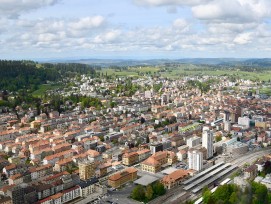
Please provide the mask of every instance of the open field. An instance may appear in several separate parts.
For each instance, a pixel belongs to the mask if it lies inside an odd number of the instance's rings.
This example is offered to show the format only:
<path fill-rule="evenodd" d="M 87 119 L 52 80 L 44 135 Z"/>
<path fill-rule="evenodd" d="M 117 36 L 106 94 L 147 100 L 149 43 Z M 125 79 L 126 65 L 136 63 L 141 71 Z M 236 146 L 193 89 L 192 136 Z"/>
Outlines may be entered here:
<path fill-rule="evenodd" d="M 142 76 L 146 74 L 151 74 L 160 73 L 161 76 L 170 78 L 175 79 L 185 76 L 200 76 L 204 75 L 217 76 L 232 76 L 236 78 L 266 81 L 271 80 L 271 70 L 259 72 L 251 72 L 235 70 L 230 70 L 226 68 L 223 71 L 223 67 L 216 70 L 214 69 L 208 69 L 208 67 L 198 67 L 194 65 L 180 65 L 180 67 L 167 67 L 166 70 L 162 71 L 162 69 L 163 68 L 147 66 L 149 67 L 131 67 L 125 70 L 125 69 L 120 70 L 111 68 L 103 69 L 100 72 L 104 75 L 108 74 L 108 76 L 112 75 L 119 76 L 129 76 L 133 77 L 137 76 L 138 77 Z"/>
<path fill-rule="evenodd" d="M 263 81 L 271 80 L 271 71 L 266 71 L 261 73 L 240 71 L 234 70 L 225 70 L 225 71 L 220 69 L 218 70 L 205 70 L 201 71 L 197 70 L 191 70 L 177 69 L 173 69 L 162 73 L 162 76 L 172 78 L 177 78 L 183 76 L 197 76 L 206 75 L 219 76 L 223 76 L 227 75 L 228 76 L 232 76 L 237 77 L 242 79 L 259 80 L 265 80 Z"/>
<path fill-rule="evenodd" d="M 39 97 L 43 96 L 46 92 L 46 91 L 51 90 L 58 89 L 56 88 L 61 88 L 64 86 L 53 84 L 42 84 L 44 85 L 40 85 L 39 88 L 40 89 L 38 89 L 31 94 L 35 97 Z"/>
<path fill-rule="evenodd" d="M 145 73 L 152 73 L 152 74 L 157 72 L 161 70 L 160 69 L 159 67 L 153 67 L 149 66 L 147 67 L 140 67 L 134 68 L 136 67 L 128 68 L 129 71 L 131 71 Z"/>
<path fill-rule="evenodd" d="M 137 72 L 125 70 L 121 71 L 113 69 L 107 68 L 108 69 L 103 69 L 99 72 L 102 73 L 103 73 L 104 77 L 105 75 L 112 76 L 110 75 L 121 76 L 138 76 L 138 73 Z"/>

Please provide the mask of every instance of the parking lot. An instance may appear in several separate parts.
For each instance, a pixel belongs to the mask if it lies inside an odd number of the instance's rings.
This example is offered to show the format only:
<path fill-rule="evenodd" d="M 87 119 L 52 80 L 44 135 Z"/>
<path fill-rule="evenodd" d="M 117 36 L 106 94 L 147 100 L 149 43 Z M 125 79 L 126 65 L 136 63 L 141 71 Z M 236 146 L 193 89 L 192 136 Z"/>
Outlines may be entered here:
<path fill-rule="evenodd" d="M 98 204 L 138 204 L 139 202 L 133 200 L 127 197 L 131 196 L 130 195 L 132 191 L 135 186 L 132 182 L 125 184 L 122 188 L 118 189 L 114 189 L 108 190 L 108 191 L 107 195 L 104 196 L 100 199 L 95 202 Z"/>

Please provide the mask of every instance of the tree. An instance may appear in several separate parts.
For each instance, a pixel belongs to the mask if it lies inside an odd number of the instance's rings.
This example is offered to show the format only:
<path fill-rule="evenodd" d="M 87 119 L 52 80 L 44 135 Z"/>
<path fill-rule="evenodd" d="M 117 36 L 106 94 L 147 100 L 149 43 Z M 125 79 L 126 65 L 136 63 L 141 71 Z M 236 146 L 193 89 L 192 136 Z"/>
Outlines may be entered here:
<path fill-rule="evenodd" d="M 268 191 L 266 186 L 262 184 L 256 182 L 252 182 L 251 186 L 252 188 L 252 192 L 254 196 L 253 197 L 252 203 L 255 204 L 268 204 Z"/>
<path fill-rule="evenodd" d="M 222 140 L 222 135 L 218 135 L 215 137 L 215 141 L 218 142 Z"/>
<path fill-rule="evenodd" d="M 210 190 L 207 188 L 208 189 L 204 188 L 203 191 L 203 195 L 202 193 L 203 198 L 203 202 L 206 204 L 212 204 L 213 202 L 212 194 Z"/>
<path fill-rule="evenodd" d="M 156 182 L 153 186 L 153 188 L 154 194 L 160 196 L 160 195 L 164 195 L 166 193 L 166 189 L 165 189 L 163 184 L 159 182 Z"/>
<path fill-rule="evenodd" d="M 113 101 L 110 101 L 110 107 L 113 108 L 117 105 L 117 103 Z"/>
<path fill-rule="evenodd" d="M 236 204 L 237 203 L 239 199 L 237 195 L 237 192 L 233 192 L 230 197 L 229 200 L 230 203 L 232 204 Z"/>
<path fill-rule="evenodd" d="M 148 200 L 151 200 L 153 196 L 153 190 L 151 185 L 149 185 L 146 187 L 145 196 Z"/>
<path fill-rule="evenodd" d="M 217 201 L 222 200 L 226 202 L 224 203 L 229 203 L 229 201 L 231 194 L 237 190 L 237 187 L 235 185 L 231 184 L 227 185 L 225 185 L 219 186 L 215 192 L 213 194 L 214 201 Z"/>
<path fill-rule="evenodd" d="M 134 200 L 143 201 L 145 198 L 145 194 L 143 186 L 139 185 L 137 185 L 133 190 L 131 194 L 131 196 Z"/>
<path fill-rule="evenodd" d="M 104 142 L 105 140 L 103 135 L 101 136 L 100 137 L 101 142 Z"/>

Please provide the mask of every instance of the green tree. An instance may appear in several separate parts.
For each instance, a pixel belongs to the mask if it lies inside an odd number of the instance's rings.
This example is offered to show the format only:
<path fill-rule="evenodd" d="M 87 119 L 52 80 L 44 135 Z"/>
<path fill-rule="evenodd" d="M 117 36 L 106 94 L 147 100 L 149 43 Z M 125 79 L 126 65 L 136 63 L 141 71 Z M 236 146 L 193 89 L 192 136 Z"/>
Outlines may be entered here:
<path fill-rule="evenodd" d="M 204 188 L 206 189 L 203 189 L 203 196 L 202 194 L 203 198 L 203 203 L 208 204 L 212 204 L 213 203 L 213 199 L 211 191 L 207 188 L 208 189 Z"/>
<path fill-rule="evenodd" d="M 252 203 L 255 204 L 268 204 L 268 191 L 266 186 L 262 184 L 256 182 L 252 182 L 251 187 L 252 187 L 253 197 Z"/>
<path fill-rule="evenodd" d="M 153 190 L 151 185 L 149 185 L 146 187 L 145 196 L 148 200 L 151 200 L 153 196 Z"/>
<path fill-rule="evenodd" d="M 239 199 L 238 198 L 237 192 L 233 192 L 230 197 L 229 200 L 230 203 L 232 204 L 236 204 L 237 203 Z"/>
<path fill-rule="evenodd" d="M 237 191 L 237 187 L 235 185 L 231 184 L 227 185 L 219 186 L 215 192 L 213 194 L 214 201 L 218 201 L 221 200 L 227 202 L 225 203 L 229 203 L 229 201 L 230 197 L 233 192 Z"/>
<path fill-rule="evenodd" d="M 215 137 L 215 141 L 218 142 L 222 140 L 222 135 L 218 135 Z"/>
<path fill-rule="evenodd" d="M 131 196 L 134 200 L 143 201 L 145 198 L 145 194 L 144 187 L 140 185 L 137 185 L 133 190 L 131 194 Z"/>
<path fill-rule="evenodd" d="M 103 135 L 99 137 L 101 141 L 102 142 L 106 141 L 105 140 Z"/>
<path fill-rule="evenodd" d="M 166 193 L 166 189 L 165 189 L 163 184 L 159 182 L 156 182 L 153 186 L 153 188 L 154 194 L 160 196 L 165 194 Z"/>

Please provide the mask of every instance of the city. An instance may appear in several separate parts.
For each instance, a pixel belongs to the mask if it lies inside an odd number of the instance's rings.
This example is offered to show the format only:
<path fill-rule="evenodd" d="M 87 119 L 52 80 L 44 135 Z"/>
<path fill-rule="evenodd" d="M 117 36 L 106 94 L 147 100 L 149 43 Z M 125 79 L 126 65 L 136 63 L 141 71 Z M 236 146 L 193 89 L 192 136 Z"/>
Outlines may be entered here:
<path fill-rule="evenodd" d="M 270 97 L 259 93 L 259 83 L 248 80 L 238 79 L 234 83 L 227 77 L 204 76 L 200 77 L 185 77 L 178 80 L 174 80 L 161 77 L 150 77 L 143 79 L 132 79 L 132 85 L 140 87 L 149 87 L 149 90 L 139 88 L 131 97 L 115 94 L 119 84 L 128 83 L 126 78 L 119 79 L 114 83 L 102 80 L 99 85 L 95 79 L 82 75 L 80 83 L 75 83 L 69 94 L 74 94 L 80 92 L 102 98 L 102 108 L 84 107 L 81 103 L 64 105 L 72 106 L 72 110 L 59 112 L 55 110 L 38 114 L 36 107 L 25 110 L 20 106 L 16 107 L 16 114 L 7 107 L 2 106 L 1 123 L 1 144 L 0 142 L 2 175 L 1 189 L 2 199 L 15 203 L 47 203 L 137 203 L 137 200 L 152 203 L 178 203 L 196 199 L 201 197 L 201 191 L 206 187 L 214 187 L 224 180 L 230 177 L 230 182 L 244 183 L 257 177 L 261 182 L 269 188 L 271 178 L 266 174 L 271 154 L 270 107 Z M 98 95 L 97 90 L 109 90 L 114 97 Z M 202 90 L 194 82 L 210 84 L 207 90 Z M 64 96 L 67 92 L 56 89 L 57 94 Z M 145 189 L 150 188 L 150 194 L 144 193 Z M 2 93 L 2 99 L 8 97 Z"/>
<path fill-rule="evenodd" d="M 271 204 L 271 0 L 265 0 L 94 0 L 0 0 L 0 204 L 230 204 Z"/>

